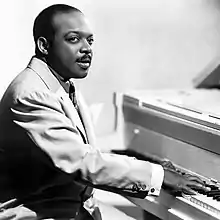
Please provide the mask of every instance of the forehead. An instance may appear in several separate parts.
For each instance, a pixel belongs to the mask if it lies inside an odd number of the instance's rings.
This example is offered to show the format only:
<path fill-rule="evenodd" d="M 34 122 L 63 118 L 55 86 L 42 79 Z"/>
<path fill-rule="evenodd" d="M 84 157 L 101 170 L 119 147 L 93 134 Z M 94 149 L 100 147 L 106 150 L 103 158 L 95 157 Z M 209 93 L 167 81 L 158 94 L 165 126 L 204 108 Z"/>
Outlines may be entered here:
<path fill-rule="evenodd" d="M 93 34 L 90 26 L 88 21 L 84 15 L 82 13 L 73 11 L 75 12 L 61 13 L 59 13 L 54 16 L 52 22 L 52 24 L 54 28 L 56 34 L 65 34 L 71 31 L 81 32 L 87 34 L 87 35 L 91 35 Z"/>

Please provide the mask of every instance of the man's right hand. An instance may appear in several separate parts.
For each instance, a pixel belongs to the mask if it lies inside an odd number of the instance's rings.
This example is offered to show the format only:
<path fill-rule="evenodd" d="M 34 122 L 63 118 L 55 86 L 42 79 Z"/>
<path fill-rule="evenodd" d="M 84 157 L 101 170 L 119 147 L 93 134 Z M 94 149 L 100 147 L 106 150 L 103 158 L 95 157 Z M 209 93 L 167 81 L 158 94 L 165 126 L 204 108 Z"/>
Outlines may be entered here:
<path fill-rule="evenodd" d="M 167 190 L 172 194 L 177 196 L 181 196 L 182 194 L 189 195 L 195 195 L 197 190 L 198 191 L 201 192 L 201 191 L 206 192 L 210 190 L 208 187 L 205 187 L 205 183 L 199 178 L 195 176 L 189 175 L 191 176 L 185 176 L 180 174 L 173 170 L 167 169 L 165 167 L 164 172 L 164 178 L 162 186 L 163 189 Z"/>

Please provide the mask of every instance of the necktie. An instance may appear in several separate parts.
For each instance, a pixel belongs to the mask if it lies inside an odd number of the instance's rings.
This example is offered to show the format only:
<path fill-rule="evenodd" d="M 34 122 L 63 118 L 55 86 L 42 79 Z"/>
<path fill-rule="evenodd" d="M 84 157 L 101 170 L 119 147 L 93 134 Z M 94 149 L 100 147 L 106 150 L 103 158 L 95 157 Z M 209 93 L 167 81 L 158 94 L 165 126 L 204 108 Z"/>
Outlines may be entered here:
<path fill-rule="evenodd" d="M 70 80 L 69 93 L 69 98 L 70 98 L 72 102 L 76 109 L 78 107 L 77 104 L 76 96 L 74 83 L 71 81 Z"/>
<path fill-rule="evenodd" d="M 79 105 L 78 107 L 76 96 L 74 83 L 71 81 L 69 81 L 69 97 L 73 104 L 77 112 L 79 117 L 83 124 L 83 122 L 82 117 L 80 112 Z M 80 132 L 80 133 L 82 137 L 85 144 L 88 143 L 88 142 L 83 133 L 82 133 L 80 129 L 77 130 Z M 84 124 L 83 125 L 84 127 Z"/>

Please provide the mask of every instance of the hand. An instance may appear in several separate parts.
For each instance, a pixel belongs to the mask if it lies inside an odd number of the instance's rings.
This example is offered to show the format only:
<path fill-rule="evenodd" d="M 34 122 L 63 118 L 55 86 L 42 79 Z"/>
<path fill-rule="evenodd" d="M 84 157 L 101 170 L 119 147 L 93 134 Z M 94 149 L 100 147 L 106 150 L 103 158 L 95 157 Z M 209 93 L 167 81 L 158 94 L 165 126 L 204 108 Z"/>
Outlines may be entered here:
<path fill-rule="evenodd" d="M 173 170 L 167 169 L 165 167 L 164 172 L 164 180 L 162 186 L 163 189 L 167 190 L 172 194 L 176 196 L 181 196 L 182 194 L 189 195 L 193 195 L 197 194 L 196 191 L 202 192 L 206 192 L 210 190 L 210 188 L 206 187 L 205 188 L 205 183 L 199 178 L 197 176 L 187 175 L 182 175 L 178 173 Z"/>

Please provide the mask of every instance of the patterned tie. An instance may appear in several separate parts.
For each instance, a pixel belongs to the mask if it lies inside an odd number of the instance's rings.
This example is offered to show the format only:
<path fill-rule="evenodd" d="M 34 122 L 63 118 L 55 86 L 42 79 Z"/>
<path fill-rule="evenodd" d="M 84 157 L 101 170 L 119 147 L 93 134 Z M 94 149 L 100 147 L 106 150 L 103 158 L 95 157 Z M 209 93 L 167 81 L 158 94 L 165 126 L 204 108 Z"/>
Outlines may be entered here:
<path fill-rule="evenodd" d="M 69 90 L 69 97 L 76 109 L 78 109 L 77 101 L 76 96 L 74 83 L 71 81 L 68 82 L 70 83 Z"/>

